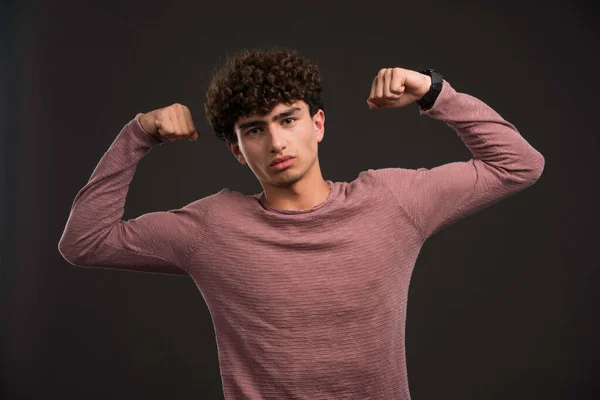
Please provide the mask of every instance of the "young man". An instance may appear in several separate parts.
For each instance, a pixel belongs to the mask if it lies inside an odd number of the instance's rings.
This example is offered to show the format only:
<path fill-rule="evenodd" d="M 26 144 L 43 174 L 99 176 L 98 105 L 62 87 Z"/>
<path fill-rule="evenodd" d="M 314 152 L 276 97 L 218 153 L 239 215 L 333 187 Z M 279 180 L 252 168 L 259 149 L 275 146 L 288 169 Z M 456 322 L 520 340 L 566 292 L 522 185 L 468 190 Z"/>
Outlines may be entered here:
<path fill-rule="evenodd" d="M 400 108 L 416 102 L 421 113 L 442 121 L 454 130 L 473 154 L 472 160 L 416 170 L 400 168 L 368 169 L 351 182 L 323 180 L 318 161 L 318 144 L 323 140 L 325 119 L 319 71 L 315 64 L 291 51 L 245 51 L 233 57 L 215 75 L 207 93 L 206 114 L 219 139 L 224 140 L 238 161 L 251 169 L 264 189 L 260 194 L 250 196 L 225 189 L 176 210 L 150 213 L 128 221 L 121 220 L 128 188 L 138 163 L 151 149 L 169 141 L 198 139 L 189 109 L 179 104 L 137 115 L 120 132 L 85 185 L 77 195 L 59 245 L 60 252 L 72 265 L 191 275 L 207 303 L 215 329 L 224 392 L 227 399 L 409 399 L 404 340 L 408 287 L 414 263 L 425 240 L 448 225 L 532 185 L 542 173 L 545 159 L 519 133 L 516 128 L 479 99 L 457 91 L 435 71 L 416 72 L 400 68 L 382 69 L 375 78 L 367 102 L 370 108 Z"/>

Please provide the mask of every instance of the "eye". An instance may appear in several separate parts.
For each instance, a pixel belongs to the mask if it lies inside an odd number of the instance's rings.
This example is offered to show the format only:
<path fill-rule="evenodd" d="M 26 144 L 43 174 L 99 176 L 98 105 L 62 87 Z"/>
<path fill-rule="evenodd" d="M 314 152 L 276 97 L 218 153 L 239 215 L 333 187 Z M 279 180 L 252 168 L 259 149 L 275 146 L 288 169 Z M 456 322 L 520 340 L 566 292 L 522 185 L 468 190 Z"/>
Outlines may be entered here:
<path fill-rule="evenodd" d="M 253 133 L 258 133 L 258 130 L 261 128 L 253 128 L 246 132 L 247 135 Z"/>
<path fill-rule="evenodd" d="M 284 121 L 284 123 L 291 124 L 294 120 L 295 122 L 295 118 L 294 118 L 288 117 L 290 118 L 286 118 L 282 121 Z M 290 121 L 288 122 L 285 121 Z"/>

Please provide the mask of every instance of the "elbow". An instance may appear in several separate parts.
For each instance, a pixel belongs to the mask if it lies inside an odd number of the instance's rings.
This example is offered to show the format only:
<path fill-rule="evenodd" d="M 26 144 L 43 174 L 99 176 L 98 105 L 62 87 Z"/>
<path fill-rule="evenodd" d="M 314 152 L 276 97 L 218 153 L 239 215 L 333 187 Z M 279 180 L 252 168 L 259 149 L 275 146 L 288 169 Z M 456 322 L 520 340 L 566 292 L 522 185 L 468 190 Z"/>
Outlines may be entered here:
<path fill-rule="evenodd" d="M 531 157 L 530 180 L 532 185 L 534 183 L 541 177 L 545 166 L 545 159 L 541 153 L 536 152 L 535 156 Z"/>
<path fill-rule="evenodd" d="M 100 246 L 104 238 L 97 234 L 91 235 L 85 235 L 74 233 L 74 230 L 65 230 L 58 243 L 58 250 L 64 259 L 74 266 L 79 267 L 94 267 L 103 260 L 98 251 L 99 246 Z"/>
<path fill-rule="evenodd" d="M 64 259 L 69 263 L 72 265 L 77 266 L 81 266 L 79 265 L 78 265 L 76 252 L 71 248 L 67 246 L 61 242 L 59 242 L 58 248 L 59 252 Z"/>
<path fill-rule="evenodd" d="M 535 183 L 539 179 L 543 172 L 545 164 L 545 158 L 538 152 L 536 152 L 529 156 L 511 160 L 505 163 L 505 167 L 494 166 L 501 180 L 512 186 L 519 188 L 527 187 Z"/>
<path fill-rule="evenodd" d="M 58 248 L 59 252 L 64 259 L 72 265 L 78 267 L 84 267 L 83 262 L 84 254 L 79 247 L 75 246 L 72 242 L 66 241 L 63 235 L 58 244 Z"/>
<path fill-rule="evenodd" d="M 535 152 L 534 154 L 528 157 L 519 163 L 518 167 L 511 172 L 510 176 L 510 180 L 520 185 L 527 187 L 533 185 L 542 175 L 545 165 L 545 160 L 541 153 Z"/>

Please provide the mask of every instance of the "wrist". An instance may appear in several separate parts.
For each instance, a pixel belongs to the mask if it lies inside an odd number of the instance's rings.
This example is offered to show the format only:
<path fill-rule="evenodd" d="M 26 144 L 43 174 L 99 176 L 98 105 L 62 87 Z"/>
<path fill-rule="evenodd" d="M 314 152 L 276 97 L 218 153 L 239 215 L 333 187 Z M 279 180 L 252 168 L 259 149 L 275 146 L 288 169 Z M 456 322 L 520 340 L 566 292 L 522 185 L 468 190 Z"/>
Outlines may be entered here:
<path fill-rule="evenodd" d="M 140 124 L 146 133 L 150 134 L 151 136 L 154 132 L 152 131 L 155 129 L 155 125 L 154 120 L 149 113 L 145 113 L 140 116 L 139 120 Z"/>
<path fill-rule="evenodd" d="M 155 123 L 155 119 L 152 113 L 145 113 L 140 116 L 139 121 L 140 125 L 146 134 L 160 141 L 163 141 L 159 137 L 158 131 Z"/>
<path fill-rule="evenodd" d="M 430 82 L 429 89 L 420 99 L 415 102 L 423 110 L 429 110 L 434 104 L 442 89 L 443 85 L 443 76 L 438 72 L 432 69 L 421 70 L 420 73 L 428 77 Z"/>
<path fill-rule="evenodd" d="M 421 77 L 423 82 L 420 89 L 417 94 L 418 99 L 416 100 L 418 101 L 420 100 L 430 91 L 432 83 L 432 79 L 431 76 L 420 73 L 418 74 L 422 76 Z"/>

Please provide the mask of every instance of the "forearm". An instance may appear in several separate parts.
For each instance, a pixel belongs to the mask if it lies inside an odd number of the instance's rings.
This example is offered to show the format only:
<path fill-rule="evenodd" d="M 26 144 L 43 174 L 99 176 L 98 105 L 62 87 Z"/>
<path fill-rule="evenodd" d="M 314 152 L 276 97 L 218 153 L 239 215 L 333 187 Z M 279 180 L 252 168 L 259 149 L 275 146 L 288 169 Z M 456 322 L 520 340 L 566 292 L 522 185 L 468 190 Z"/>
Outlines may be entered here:
<path fill-rule="evenodd" d="M 131 120 L 121 131 L 99 162 L 86 185 L 79 191 L 75 198 L 62 236 L 59 243 L 59 248 L 64 257 L 68 260 L 76 260 L 89 253 L 105 238 L 111 228 L 118 224 L 124 213 L 124 206 L 130 183 L 140 160 L 159 142 L 143 131 L 136 120 Z"/>
<path fill-rule="evenodd" d="M 420 110 L 420 113 L 445 122 L 449 126 L 458 134 L 475 159 L 480 160 L 492 167 L 504 178 L 514 182 L 529 182 L 534 181 L 541 175 L 544 165 L 544 157 L 523 138 L 513 124 L 505 120 L 495 111 L 482 101 L 470 95 L 458 92 L 444 79 L 442 90 L 432 108 L 428 110 Z"/>

